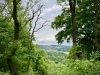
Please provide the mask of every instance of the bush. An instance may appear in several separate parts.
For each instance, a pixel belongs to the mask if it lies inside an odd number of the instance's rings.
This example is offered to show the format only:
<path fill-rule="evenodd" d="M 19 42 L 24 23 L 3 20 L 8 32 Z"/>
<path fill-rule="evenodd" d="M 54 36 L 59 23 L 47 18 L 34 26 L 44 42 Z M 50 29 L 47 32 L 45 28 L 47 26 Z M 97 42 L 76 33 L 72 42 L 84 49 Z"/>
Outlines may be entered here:
<path fill-rule="evenodd" d="M 49 65 L 49 70 L 48 73 L 49 71 L 48 75 L 100 75 L 100 62 L 99 61 L 89 60 L 91 61 L 87 60 L 68 60 L 66 64 L 67 65 L 59 64 L 61 63 L 57 64 L 51 63 L 51 65 Z"/>

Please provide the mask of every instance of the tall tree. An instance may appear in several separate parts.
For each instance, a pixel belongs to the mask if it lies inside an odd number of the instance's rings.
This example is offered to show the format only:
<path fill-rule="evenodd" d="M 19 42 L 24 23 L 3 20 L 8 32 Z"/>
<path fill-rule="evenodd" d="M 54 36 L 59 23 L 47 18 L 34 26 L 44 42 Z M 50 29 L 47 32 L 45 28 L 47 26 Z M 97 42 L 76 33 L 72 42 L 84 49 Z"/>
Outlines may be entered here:
<path fill-rule="evenodd" d="M 98 49 L 100 50 L 100 38 L 99 40 L 100 36 L 99 38 L 100 31 L 99 27 L 100 29 L 99 20 L 98 21 L 99 17 L 100 9 L 99 11 L 100 7 L 100 1 L 96 0 L 94 1 L 95 11 L 94 23 L 94 27 L 95 37 L 94 41 Z"/>
<path fill-rule="evenodd" d="M 13 41 L 13 42 L 12 46 L 13 45 L 9 50 L 8 48 L 9 53 L 7 53 L 7 63 L 9 67 L 11 75 L 16 75 L 18 71 L 19 68 L 15 65 L 17 64 L 15 63 L 13 58 L 15 58 L 17 54 L 17 53 L 21 53 L 17 51 L 22 51 L 20 52 L 23 52 L 24 54 L 26 53 L 24 52 L 23 51 L 23 49 L 19 48 L 21 49 L 19 50 L 18 44 L 21 44 L 23 48 L 26 48 L 25 50 L 34 50 L 33 43 L 32 41 L 34 40 L 34 32 L 36 32 L 42 28 L 42 27 L 46 26 L 47 21 L 44 22 L 40 27 L 41 28 L 36 29 L 38 21 L 39 20 L 42 18 L 40 16 L 42 12 L 43 5 L 39 4 L 39 1 L 36 0 L 34 1 L 31 0 L 27 1 L 26 6 L 23 7 L 22 3 L 21 5 L 21 0 L 5 0 L 5 3 L 8 3 L 4 5 L 6 6 L 0 4 L 1 8 L 2 6 L 2 11 L 0 11 L 3 14 L 1 15 L 0 13 L 0 19 L 2 15 L 2 19 L 5 20 L 2 22 L 6 22 L 8 23 L 4 23 L 4 25 L 9 27 L 9 24 L 12 24 L 12 28 L 13 27 L 14 24 L 14 32 L 13 29 L 11 29 L 11 32 L 13 33 L 9 33 L 8 31 L 8 27 L 7 30 L 7 34 L 13 34 L 13 39 L 12 41 L 10 37 L 10 41 L 8 40 L 9 42 Z M 28 71 L 30 63 L 30 59 L 28 62 L 29 62 L 27 67 L 27 71 Z M 5 29 L 7 27 L 2 26 L 4 27 L 1 26 L 0 27 Z M 4 46 L 7 48 L 6 46 L 9 46 L 9 43 L 5 43 L 8 44 Z M 28 51 L 28 53 L 32 52 L 33 51 Z M 28 44 L 26 44 L 22 42 L 26 42 Z M 0 22 L 1 25 L 3 23 L 1 22 Z M 4 51 L 2 54 L 5 53 Z M 0 20 L 2 21 L 1 18 Z M 33 24 L 34 21 L 34 26 Z M 7 17 L 7 21 L 6 19 Z M 32 30 L 32 34 L 31 32 Z"/>
<path fill-rule="evenodd" d="M 75 16 L 75 21 L 77 25 L 76 26 L 76 34 L 77 32 L 76 36 L 77 34 L 76 41 L 77 39 L 77 44 L 81 46 L 82 52 L 82 53 L 86 52 L 84 53 L 88 56 L 90 56 L 90 54 L 92 51 L 96 51 L 98 50 L 100 46 L 99 45 L 100 39 L 99 41 L 100 34 L 99 25 L 100 21 L 99 19 L 100 13 L 98 8 L 98 16 L 97 18 L 96 15 L 97 12 L 94 11 L 97 9 L 96 6 L 96 2 L 90 0 L 86 0 L 82 1 L 84 0 L 79 1 L 81 0 L 77 1 L 77 3 L 76 12 L 77 12 Z M 63 7 L 61 15 L 58 15 L 55 19 L 53 23 L 52 21 L 52 28 L 58 29 L 61 28 L 63 29 L 56 35 L 56 40 L 59 42 L 57 43 L 62 43 L 65 39 L 69 40 L 70 39 L 72 34 L 71 35 L 72 31 L 73 31 L 71 26 L 72 24 L 71 14 L 69 8 L 65 8 L 68 7 L 63 4 L 64 5 L 64 9 Z M 98 40 L 97 45 L 96 45 L 95 41 L 97 41 L 98 38 Z M 97 1 L 98 5 L 99 8 L 99 1 Z M 96 23 L 93 22 L 97 22 L 97 26 L 99 27 L 96 27 Z M 58 0 L 60 1 L 62 0 Z M 97 38 L 95 37 L 99 37 Z M 91 46 L 88 46 L 89 45 Z"/>
<path fill-rule="evenodd" d="M 19 38 L 19 32 L 20 24 L 17 17 L 17 6 L 19 2 L 19 0 L 13 0 L 13 10 L 12 15 L 14 22 L 14 36 L 13 45 L 15 46 Z M 10 71 L 12 75 L 16 75 L 16 71 L 17 72 L 14 64 L 12 60 L 13 55 L 14 56 L 17 49 L 17 47 L 14 47 L 12 50 L 10 55 L 8 55 L 7 60 L 8 65 L 10 69 Z"/>
<path fill-rule="evenodd" d="M 73 43 L 73 47 L 76 46 L 76 24 L 75 21 L 76 23 L 75 16 L 75 11 L 76 7 L 75 9 L 76 5 L 76 0 L 69 0 L 70 9 L 72 20 L 72 37 Z"/>
<path fill-rule="evenodd" d="M 71 17 L 71 22 L 72 34 L 73 47 L 77 44 L 76 41 L 76 25 L 75 21 L 76 23 L 75 18 L 75 16 L 76 12 L 75 14 L 76 6 L 76 0 L 68 0 L 70 1 L 66 0 L 57 0 L 59 4 L 60 3 L 64 3 L 62 2 L 66 3 L 64 5 L 60 4 L 65 8 L 62 9 L 66 9 L 65 10 L 69 8 L 67 8 L 68 6 L 67 3 L 69 3 L 69 7 L 70 9 L 69 13 Z M 52 28 L 56 28 L 54 27 L 58 28 L 57 27 L 53 25 L 53 22 L 52 24 Z M 67 15 L 66 14 L 66 16 L 67 16 Z M 67 5 L 67 6 L 66 6 L 66 5 Z"/>
<path fill-rule="evenodd" d="M 65 3 L 63 6 L 64 8 L 63 8 L 64 13 L 66 13 L 66 10 L 69 10 L 67 11 L 68 14 L 66 15 L 62 13 L 61 16 L 56 17 L 55 20 L 59 18 L 59 20 L 61 20 L 61 21 L 59 21 L 59 23 L 57 23 L 58 21 L 54 21 L 54 22 L 52 22 L 52 28 L 56 28 L 57 29 L 57 28 L 60 28 L 61 26 L 62 25 L 63 28 L 65 26 L 65 29 L 64 30 L 62 30 L 56 35 L 57 38 L 56 38 L 58 40 L 58 44 L 59 42 L 62 43 L 64 41 L 64 39 L 66 39 L 67 38 L 67 40 L 69 40 L 71 36 L 72 37 L 72 41 L 73 41 L 73 49 L 76 46 L 77 42 L 76 42 L 76 20 L 75 20 L 75 17 L 76 15 L 75 15 L 76 13 L 75 13 L 75 10 L 76 10 L 76 0 L 70 0 L 68 1 L 68 0 L 58 0 L 59 3 L 61 3 L 64 2 Z M 71 20 L 70 23 L 71 26 L 67 25 L 67 22 L 65 20 L 68 20 L 65 17 L 70 17 L 70 20 Z M 75 60 L 77 56 L 76 56 L 75 52 L 73 56 Z M 67 3 L 69 3 L 69 8 L 67 8 L 68 6 L 66 6 Z M 57 25 L 57 24 L 61 24 L 61 25 Z M 60 19 L 61 17 L 62 19 Z M 69 27 L 71 27 L 70 29 Z M 67 29 L 68 27 L 69 29 Z M 74 51 L 76 51 L 75 49 Z M 64 16 L 66 16 L 64 17 Z M 70 31 L 72 31 L 70 32 Z M 63 37 L 65 37 L 63 38 Z M 61 40 L 59 41 L 59 40 Z M 61 22 L 61 23 L 60 23 Z M 65 23 L 66 22 L 66 23 Z"/>

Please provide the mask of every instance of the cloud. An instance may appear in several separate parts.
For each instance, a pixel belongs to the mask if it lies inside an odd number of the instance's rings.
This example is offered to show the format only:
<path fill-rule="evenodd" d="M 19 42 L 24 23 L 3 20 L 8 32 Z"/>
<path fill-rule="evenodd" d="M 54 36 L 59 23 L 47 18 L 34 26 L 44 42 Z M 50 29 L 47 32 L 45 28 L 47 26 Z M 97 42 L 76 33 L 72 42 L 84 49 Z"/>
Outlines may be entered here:
<path fill-rule="evenodd" d="M 39 41 L 38 44 L 43 45 L 57 45 L 57 42 L 54 40 L 53 42 L 52 40 L 50 41 L 43 40 L 45 41 Z M 36 41 L 36 43 L 37 43 L 37 42 Z"/>
<path fill-rule="evenodd" d="M 49 12 L 49 13 L 53 11 L 61 10 L 61 6 L 55 5 L 51 7 L 45 9 L 45 12 Z"/>
<path fill-rule="evenodd" d="M 4 0 L 0 0 L 1 5 L 2 4 L 5 4 L 5 1 Z"/>
<path fill-rule="evenodd" d="M 41 15 L 45 18 L 51 20 L 55 19 L 53 18 L 55 17 L 61 13 L 61 6 L 57 5 L 54 5 L 50 7 L 44 9 L 42 14 Z"/>
<path fill-rule="evenodd" d="M 56 0 L 43 0 L 40 2 L 46 6 L 44 7 L 50 7 L 57 4 Z"/>
<path fill-rule="evenodd" d="M 54 30 L 49 26 L 45 26 L 47 27 L 43 27 L 42 29 L 35 33 L 36 40 L 35 43 L 42 45 L 58 45 L 56 40 L 55 39 L 55 35 L 60 31 L 58 30 Z M 41 15 L 44 19 L 43 21 L 43 19 L 41 19 L 38 23 L 39 26 L 36 27 L 42 26 L 41 25 L 44 21 L 44 20 L 48 20 L 49 20 L 53 21 L 56 16 L 62 13 L 61 12 L 62 7 L 58 5 L 57 4 L 56 0 L 44 0 L 41 2 L 45 4 L 45 7 Z M 66 43 L 66 41 L 64 41 L 63 45 L 70 45 L 73 43 Z M 51 25 L 51 22 L 48 24 Z"/>
<path fill-rule="evenodd" d="M 46 44 L 50 45 L 55 44 L 57 45 L 57 41 L 55 40 L 55 36 L 58 31 L 54 30 L 49 26 L 47 26 L 43 28 L 42 29 L 35 33 L 36 41 L 37 44 L 42 44 L 46 45 Z M 45 20 L 52 20 L 59 14 L 61 13 L 61 7 L 58 5 L 56 5 L 56 0 L 43 0 L 43 2 L 45 5 L 46 6 L 43 11 L 41 15 Z M 39 25 L 38 28 L 44 21 L 44 20 L 40 20 L 38 24 Z M 49 24 L 51 24 L 50 22 Z"/>

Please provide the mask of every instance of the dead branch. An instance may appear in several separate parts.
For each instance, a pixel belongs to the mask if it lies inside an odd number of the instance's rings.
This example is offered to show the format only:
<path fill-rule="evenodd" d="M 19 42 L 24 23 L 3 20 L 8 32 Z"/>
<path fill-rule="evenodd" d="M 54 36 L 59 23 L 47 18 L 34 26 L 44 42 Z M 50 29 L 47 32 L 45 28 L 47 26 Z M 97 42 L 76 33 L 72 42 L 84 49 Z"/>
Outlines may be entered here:
<path fill-rule="evenodd" d="M 28 19 L 29 20 L 25 23 L 24 27 L 25 26 L 31 21 L 34 20 L 36 14 L 42 9 L 43 5 L 39 5 L 38 9 L 35 11 L 33 8 L 32 10 L 33 6 L 31 8 L 32 13 L 32 17 Z M 40 14 L 41 14 L 41 13 L 40 12 Z"/>
<path fill-rule="evenodd" d="M 0 12 L 2 13 L 6 7 L 8 5 L 5 3 L 0 3 L 0 8 L 1 8 Z"/>
<path fill-rule="evenodd" d="M 41 27 L 36 30 L 33 31 L 36 32 L 43 28 L 44 27 L 48 25 L 49 24 L 45 24 L 50 21 L 45 21 L 42 25 Z"/>

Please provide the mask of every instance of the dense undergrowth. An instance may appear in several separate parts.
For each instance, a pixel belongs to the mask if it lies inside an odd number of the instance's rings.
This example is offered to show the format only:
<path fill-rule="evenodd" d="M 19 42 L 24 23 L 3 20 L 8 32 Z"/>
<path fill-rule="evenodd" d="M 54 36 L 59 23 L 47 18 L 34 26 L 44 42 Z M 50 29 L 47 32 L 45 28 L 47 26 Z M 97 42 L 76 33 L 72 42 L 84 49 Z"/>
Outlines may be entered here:
<path fill-rule="evenodd" d="M 33 63 L 35 62 L 31 61 L 31 65 L 30 64 L 29 71 L 27 72 L 23 72 L 21 67 L 21 70 L 20 68 L 18 75 L 100 75 L 100 61 L 95 61 L 94 59 L 88 60 L 80 60 L 76 59 L 78 60 L 67 59 L 67 60 L 66 64 L 60 63 L 56 64 L 55 62 L 48 59 L 49 60 L 44 61 L 42 57 L 41 61 L 40 59 L 38 63 L 39 64 L 35 64 L 34 67 L 32 63 Z M 7 72 L 0 72 L 0 75 L 9 75 L 9 73 Z M 37 67 L 37 72 L 36 70 Z"/>

